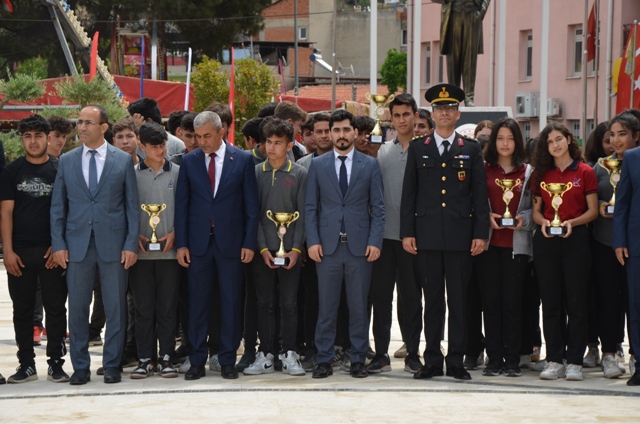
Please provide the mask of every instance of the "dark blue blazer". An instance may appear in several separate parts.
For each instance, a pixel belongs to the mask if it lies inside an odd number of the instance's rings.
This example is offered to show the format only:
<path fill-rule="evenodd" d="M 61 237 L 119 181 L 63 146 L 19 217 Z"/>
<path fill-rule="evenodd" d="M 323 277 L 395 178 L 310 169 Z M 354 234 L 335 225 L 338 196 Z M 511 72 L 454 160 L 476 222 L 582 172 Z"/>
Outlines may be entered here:
<path fill-rule="evenodd" d="M 640 256 L 640 148 L 635 148 L 626 151 L 624 155 L 623 164 L 620 181 L 617 186 L 615 207 L 613 219 L 613 237 L 612 248 L 627 247 L 630 256 Z"/>
<path fill-rule="evenodd" d="M 189 248 L 191 255 L 200 256 L 204 255 L 209 242 L 211 225 L 213 219 L 215 240 L 219 248 L 226 257 L 239 259 L 242 248 L 255 250 L 257 239 L 259 204 L 253 159 L 251 155 L 227 143 L 220 182 L 215 198 L 213 197 L 206 167 L 204 153 L 199 148 L 183 156 L 176 191 L 175 228 L 176 248 Z"/>

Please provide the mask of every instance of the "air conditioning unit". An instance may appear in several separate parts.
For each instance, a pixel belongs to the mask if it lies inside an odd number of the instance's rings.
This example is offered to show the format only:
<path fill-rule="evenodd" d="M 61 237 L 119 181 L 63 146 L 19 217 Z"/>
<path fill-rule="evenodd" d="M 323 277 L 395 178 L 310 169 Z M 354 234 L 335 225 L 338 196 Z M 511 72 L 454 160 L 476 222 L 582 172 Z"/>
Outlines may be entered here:
<path fill-rule="evenodd" d="M 547 101 L 547 115 L 550 117 L 561 117 L 562 115 L 561 102 L 559 98 L 548 98 Z"/>
<path fill-rule="evenodd" d="M 539 116 L 539 92 L 523 92 L 519 93 L 516 93 L 516 99 L 515 116 L 518 118 L 530 118 Z"/>

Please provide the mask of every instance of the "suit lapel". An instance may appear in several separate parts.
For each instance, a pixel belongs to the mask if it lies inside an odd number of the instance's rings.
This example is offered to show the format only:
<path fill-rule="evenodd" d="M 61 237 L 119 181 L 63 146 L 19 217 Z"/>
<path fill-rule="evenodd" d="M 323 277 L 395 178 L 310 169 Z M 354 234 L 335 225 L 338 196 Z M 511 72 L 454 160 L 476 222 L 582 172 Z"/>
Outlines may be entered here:
<path fill-rule="evenodd" d="M 84 150 L 84 146 L 81 146 L 74 151 L 73 152 L 74 156 L 73 158 L 75 171 L 79 186 L 80 186 L 85 194 L 90 198 L 91 196 L 86 182 L 83 174 L 82 165 L 82 153 Z"/>
<path fill-rule="evenodd" d="M 230 177 L 229 176 L 233 171 L 235 164 L 236 160 L 235 156 L 237 152 L 233 150 L 231 145 L 227 144 L 225 151 L 225 155 L 220 180 L 218 186 L 218 193 L 223 190 L 225 185 L 228 181 Z"/>
<path fill-rule="evenodd" d="M 206 181 L 206 186 L 210 188 L 210 185 L 208 177 L 208 172 L 204 158 L 204 153 L 201 149 L 197 149 L 194 153 L 195 157 L 196 155 L 195 162 L 195 170 L 196 174 L 201 176 L 199 177 L 202 181 Z"/>
<path fill-rule="evenodd" d="M 331 151 L 326 153 L 321 157 L 328 156 L 325 160 L 326 166 L 326 171 L 329 175 L 329 178 L 340 197 L 342 197 L 342 192 L 340 188 L 339 181 L 336 173 L 335 164 L 335 153 L 332 149 Z"/>
<path fill-rule="evenodd" d="M 434 158 L 436 158 L 440 161 L 443 161 L 439 153 L 438 147 L 434 137 L 430 134 L 425 140 L 423 143 L 424 148 L 428 154 L 429 155 Z"/>
<path fill-rule="evenodd" d="M 356 180 L 359 173 L 363 165 L 363 157 L 359 152 L 354 149 L 351 172 L 347 192 L 344 198 L 347 198 L 351 192 Z"/>
<path fill-rule="evenodd" d="M 100 191 L 104 185 L 106 180 L 107 180 L 115 162 L 115 150 L 116 148 L 110 145 L 107 145 L 107 151 L 105 159 L 105 163 L 101 174 L 98 182 L 98 186 L 96 190 L 96 196 Z"/>
<path fill-rule="evenodd" d="M 461 148 L 459 144 L 459 140 L 463 140 L 459 134 L 455 133 L 453 141 L 449 148 L 449 150 L 442 156 L 443 162 L 449 160 L 455 156 L 459 154 L 460 154 Z"/>

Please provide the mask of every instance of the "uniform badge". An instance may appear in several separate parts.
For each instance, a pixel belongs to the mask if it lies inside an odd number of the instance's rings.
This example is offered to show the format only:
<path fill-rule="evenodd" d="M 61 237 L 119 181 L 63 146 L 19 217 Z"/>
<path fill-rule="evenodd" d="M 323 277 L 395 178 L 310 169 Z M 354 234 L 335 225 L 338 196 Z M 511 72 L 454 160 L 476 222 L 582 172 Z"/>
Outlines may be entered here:
<path fill-rule="evenodd" d="M 458 144 L 460 147 L 464 146 L 464 142 L 462 138 L 458 138 Z"/>
<path fill-rule="evenodd" d="M 458 174 L 459 181 L 464 181 L 466 178 L 466 171 L 459 171 Z"/>
<path fill-rule="evenodd" d="M 429 145 L 431 140 L 431 137 L 427 137 L 424 143 L 424 145 Z"/>

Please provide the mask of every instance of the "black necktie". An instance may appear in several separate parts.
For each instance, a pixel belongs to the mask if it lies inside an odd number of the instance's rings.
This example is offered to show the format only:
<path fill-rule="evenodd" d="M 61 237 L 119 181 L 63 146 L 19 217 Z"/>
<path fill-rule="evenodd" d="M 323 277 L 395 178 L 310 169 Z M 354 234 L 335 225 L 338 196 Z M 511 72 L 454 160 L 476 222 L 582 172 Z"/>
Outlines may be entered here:
<path fill-rule="evenodd" d="M 97 165 L 95 155 L 98 152 L 95 150 L 88 150 L 91 155 L 89 166 L 89 189 L 91 196 L 95 196 L 98 184 L 97 171 Z"/>
<path fill-rule="evenodd" d="M 348 156 L 339 156 L 338 158 L 342 161 L 339 174 L 340 175 L 339 182 L 343 198 L 347 195 L 346 194 L 348 187 L 348 182 L 347 171 L 345 162 Z M 341 226 L 341 233 L 346 233 L 344 219 L 343 215 Z"/>
<path fill-rule="evenodd" d="M 447 152 L 448 152 L 448 150 L 450 143 L 448 140 L 444 140 L 442 143 L 443 147 L 444 147 L 443 152 L 443 154 Z"/>

